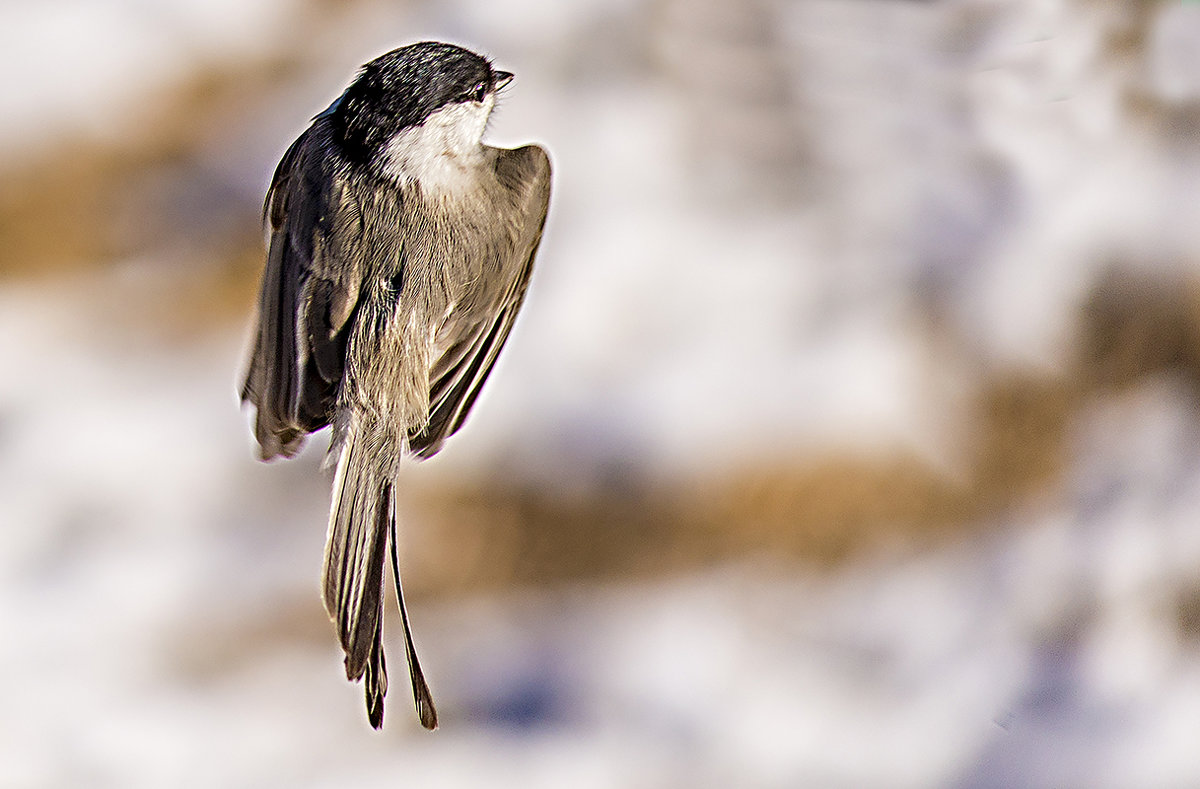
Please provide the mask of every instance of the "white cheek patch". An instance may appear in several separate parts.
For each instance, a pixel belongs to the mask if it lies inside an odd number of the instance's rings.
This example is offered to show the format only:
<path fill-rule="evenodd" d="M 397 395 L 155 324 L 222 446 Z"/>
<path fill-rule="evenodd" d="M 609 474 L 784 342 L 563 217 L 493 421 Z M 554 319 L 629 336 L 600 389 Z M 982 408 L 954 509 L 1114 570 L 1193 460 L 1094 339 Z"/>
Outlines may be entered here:
<path fill-rule="evenodd" d="M 424 188 L 446 190 L 470 185 L 469 168 L 477 159 L 481 151 L 481 140 L 494 104 L 494 95 L 489 94 L 483 102 L 466 102 L 448 106 L 430 115 L 422 125 L 401 131 L 390 140 L 383 154 L 382 167 L 386 174 L 402 182 L 418 181 Z"/>

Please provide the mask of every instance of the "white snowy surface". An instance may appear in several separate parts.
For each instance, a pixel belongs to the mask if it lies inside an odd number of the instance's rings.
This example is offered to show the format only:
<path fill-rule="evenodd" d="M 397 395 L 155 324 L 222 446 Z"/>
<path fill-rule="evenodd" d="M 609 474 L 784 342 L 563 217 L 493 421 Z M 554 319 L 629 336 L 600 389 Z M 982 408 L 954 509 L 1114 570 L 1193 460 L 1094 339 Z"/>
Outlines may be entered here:
<path fill-rule="evenodd" d="M 415 600 L 414 620 L 444 726 L 429 736 L 412 722 L 395 638 L 387 730 L 368 731 L 358 688 L 348 686 L 316 593 L 329 479 L 319 471 L 319 445 L 289 464 L 257 465 L 235 395 L 241 327 L 223 327 L 185 344 L 111 325 L 115 304 L 171 293 L 127 287 L 155 262 L 152 252 L 117 269 L 52 284 L 0 284 L 0 688 L 0 786 L 451 786 L 1182 787 L 1200 785 L 1200 643 L 1177 625 L 1177 609 L 1200 589 L 1200 456 L 1194 395 L 1168 376 L 1096 400 L 1073 427 L 1066 492 L 965 531 L 978 536 L 919 555 L 879 553 L 835 573 L 751 557 L 705 573 L 641 583 L 513 593 L 481 600 Z M 820 0 L 779 5 L 780 71 L 796 79 L 798 144 L 824 164 L 820 202 L 738 202 L 697 170 L 737 167 L 736 151 L 704 149 L 713 127 L 740 129 L 740 119 L 711 114 L 722 77 L 756 61 L 697 32 L 714 3 L 363 2 L 334 17 L 293 2 L 0 2 L 0 145 L 10 158 L 61 133 L 121 134 L 139 117 L 133 109 L 202 67 L 292 51 L 326 64 L 295 106 L 258 132 L 298 131 L 364 59 L 401 42 L 432 35 L 483 47 L 519 76 L 491 128 L 498 143 L 548 142 L 557 170 L 553 213 L 528 306 L 469 427 L 421 475 L 484 474 L 495 462 L 552 480 L 617 461 L 680 476 L 784 450 L 815 457 L 832 447 L 913 448 L 944 461 L 953 455 L 963 390 L 990 364 L 1060 365 L 1078 301 L 1113 256 L 1150 270 L 1195 267 L 1199 157 L 1185 139 L 1174 152 L 1119 111 L 1130 77 L 1094 56 L 1109 13 L 1062 2 L 887 3 Z M 1173 101 L 1195 101 L 1200 8 L 1170 3 L 1159 14 L 1140 88 Z M 928 282 L 967 345 L 944 357 L 930 348 L 919 306 Z M 247 150 L 282 150 L 288 139 L 247 141 Z M 274 163 L 265 159 L 239 175 L 266 180 Z"/>
<path fill-rule="evenodd" d="M 32 147 L 63 132 L 110 137 L 125 133 L 148 117 L 145 105 L 159 100 L 167 90 L 203 69 L 230 61 L 256 59 L 273 52 L 292 30 L 286 13 L 299 5 L 292 0 L 171 0 L 55 0 L 33 3 L 18 0 L 0 1 L 0 111 L 0 147 Z"/>
<path fill-rule="evenodd" d="M 880 552 L 836 573 L 753 557 L 695 575 L 623 585 L 579 586 L 446 602 L 420 598 L 413 611 L 423 657 L 443 711 L 443 730 L 429 736 L 415 726 L 392 632 L 393 684 L 385 733 L 368 731 L 358 689 L 346 683 L 316 591 L 328 476 L 319 472 L 317 447 L 290 464 L 255 465 L 229 370 L 241 340 L 231 333 L 184 348 L 92 328 L 121 287 L 89 277 L 52 293 L 11 285 L 0 291 L 0 335 L 0 368 L 21 373 L 0 382 L 0 494 L 5 514 L 0 540 L 0 686 L 0 782 L 7 786 L 389 786 L 402 779 L 451 786 L 1091 786 L 1188 786 L 1200 780 L 1190 737 L 1200 723 L 1200 642 L 1179 634 L 1178 599 L 1200 586 L 1200 441 L 1193 408 L 1167 380 L 1097 404 L 1079 426 L 1071 486 L 1051 507 L 921 555 Z"/>

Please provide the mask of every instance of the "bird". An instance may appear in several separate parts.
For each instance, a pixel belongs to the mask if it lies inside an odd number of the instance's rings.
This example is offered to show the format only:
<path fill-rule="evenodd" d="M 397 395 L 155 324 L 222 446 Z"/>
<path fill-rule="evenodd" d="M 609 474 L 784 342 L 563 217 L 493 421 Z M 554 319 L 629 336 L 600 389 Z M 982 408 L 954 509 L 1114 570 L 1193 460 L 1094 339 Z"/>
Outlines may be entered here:
<path fill-rule="evenodd" d="M 267 249 L 241 399 L 255 409 L 253 430 L 262 461 L 295 456 L 309 434 L 331 427 L 327 464 L 335 467 L 321 585 L 324 605 L 338 633 L 349 681 L 363 681 L 368 722 L 381 729 L 387 680 L 382 638 L 385 562 L 390 558 L 417 718 L 427 730 L 438 728 L 437 711 L 418 659 L 401 585 L 397 549 L 396 478 L 402 462 L 431 458 L 464 423 L 507 340 L 528 290 L 549 207 L 552 168 L 545 148 L 532 144 L 506 150 L 482 142 L 498 94 L 514 77 L 483 56 L 454 44 L 425 40 L 395 49 L 365 63 L 344 92 L 316 116 L 282 156 L 266 194 L 262 213 Z"/>

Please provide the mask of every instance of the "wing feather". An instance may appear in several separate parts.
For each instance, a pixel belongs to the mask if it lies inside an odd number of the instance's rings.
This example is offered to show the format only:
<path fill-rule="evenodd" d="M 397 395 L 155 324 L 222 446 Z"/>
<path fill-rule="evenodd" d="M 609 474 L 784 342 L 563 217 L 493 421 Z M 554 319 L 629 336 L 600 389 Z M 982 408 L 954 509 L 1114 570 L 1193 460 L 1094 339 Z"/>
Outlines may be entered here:
<path fill-rule="evenodd" d="M 287 150 L 274 175 L 264 203 L 264 223 L 271 237 L 263 276 L 253 350 L 241 396 L 256 407 L 255 433 L 263 459 L 296 454 L 306 435 L 329 424 L 343 372 L 348 331 L 360 289 L 355 265 L 335 267 L 321 257 L 340 251 L 325 242 L 335 221 L 353 230 L 356 219 L 347 224 L 345 216 L 357 217 L 358 209 L 337 174 L 329 172 L 329 157 L 324 154 L 323 122 L 318 120 Z"/>
<path fill-rule="evenodd" d="M 461 428 L 485 383 L 509 335 L 528 288 L 533 264 L 542 236 L 549 203 L 551 174 L 549 159 L 544 150 L 536 145 L 512 150 L 501 150 L 497 158 L 496 171 L 500 181 L 521 197 L 521 211 L 518 221 L 523 233 L 516 246 L 514 256 L 520 268 L 495 320 L 477 323 L 464 339 L 454 344 L 435 361 L 431 371 L 430 409 L 428 422 L 422 429 L 409 434 L 409 449 L 420 459 L 430 458 L 439 451 L 447 438 Z"/>

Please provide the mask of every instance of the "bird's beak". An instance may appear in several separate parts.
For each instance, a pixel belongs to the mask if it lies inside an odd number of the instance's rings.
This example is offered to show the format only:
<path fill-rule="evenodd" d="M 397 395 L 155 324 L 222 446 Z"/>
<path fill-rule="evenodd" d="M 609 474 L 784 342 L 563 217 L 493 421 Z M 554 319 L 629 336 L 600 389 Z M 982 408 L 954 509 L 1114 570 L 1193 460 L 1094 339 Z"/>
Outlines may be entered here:
<path fill-rule="evenodd" d="M 494 71 L 495 85 L 494 89 L 498 91 L 504 87 L 513 79 L 514 75 L 513 73 L 505 71 Z"/>

